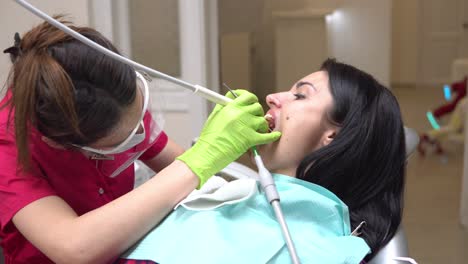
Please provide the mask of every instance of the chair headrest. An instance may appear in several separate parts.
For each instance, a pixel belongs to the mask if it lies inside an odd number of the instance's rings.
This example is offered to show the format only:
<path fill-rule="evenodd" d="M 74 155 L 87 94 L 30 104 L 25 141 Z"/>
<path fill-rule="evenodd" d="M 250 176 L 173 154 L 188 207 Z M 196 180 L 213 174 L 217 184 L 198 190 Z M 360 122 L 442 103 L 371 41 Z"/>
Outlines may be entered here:
<path fill-rule="evenodd" d="M 419 136 L 417 132 L 413 129 L 405 126 L 404 129 L 405 136 L 406 152 L 406 159 L 408 159 L 415 150 L 417 146 L 419 143 Z"/>

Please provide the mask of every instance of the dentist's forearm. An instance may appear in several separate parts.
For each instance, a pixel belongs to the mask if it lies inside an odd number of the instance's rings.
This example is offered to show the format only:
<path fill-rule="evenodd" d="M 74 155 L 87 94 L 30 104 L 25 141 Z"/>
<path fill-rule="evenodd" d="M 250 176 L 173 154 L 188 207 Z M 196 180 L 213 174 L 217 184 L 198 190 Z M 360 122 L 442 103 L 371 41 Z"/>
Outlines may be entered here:
<path fill-rule="evenodd" d="M 185 197 L 198 185 L 199 179 L 183 162 L 176 161 L 138 188 L 115 200 L 99 208 L 89 212 L 81 216 L 77 216 L 65 202 L 58 197 L 54 196 L 41 199 L 25 207 L 16 214 L 13 220 L 18 229 L 37 247 L 53 261 L 57 263 L 105 263 L 117 257 L 137 241 L 164 218 L 170 212 L 177 203 Z M 31 215 L 37 215 L 33 224 L 30 223 Z"/>

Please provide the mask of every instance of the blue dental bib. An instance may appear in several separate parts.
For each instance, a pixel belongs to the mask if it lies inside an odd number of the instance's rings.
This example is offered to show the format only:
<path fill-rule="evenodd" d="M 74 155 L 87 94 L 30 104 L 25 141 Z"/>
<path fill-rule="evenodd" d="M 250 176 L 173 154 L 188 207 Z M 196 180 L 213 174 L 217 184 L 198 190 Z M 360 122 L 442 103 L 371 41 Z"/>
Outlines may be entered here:
<path fill-rule="evenodd" d="M 161 264 L 194 263 L 212 264 L 217 263 L 291 263 L 288 250 L 272 208 L 262 193 L 258 191 L 249 198 L 236 203 L 231 203 L 209 210 L 196 211 L 188 209 L 182 206 L 178 208 L 125 254 L 123 258 L 152 260 Z M 331 263 L 359 263 L 371 251 L 363 239 L 351 235 L 348 208 L 338 197 L 323 187 L 291 177 L 275 174 L 274 179 L 281 198 L 281 206 L 301 263 L 319 263 L 324 264 Z M 254 189 L 259 186 L 254 184 Z"/>

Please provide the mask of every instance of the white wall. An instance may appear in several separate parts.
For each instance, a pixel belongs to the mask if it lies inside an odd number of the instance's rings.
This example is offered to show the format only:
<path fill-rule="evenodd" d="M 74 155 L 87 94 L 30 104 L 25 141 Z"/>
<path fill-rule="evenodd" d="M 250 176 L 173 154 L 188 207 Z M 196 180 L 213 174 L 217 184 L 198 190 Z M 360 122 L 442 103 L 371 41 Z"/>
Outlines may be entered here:
<path fill-rule="evenodd" d="M 113 25 L 114 21 L 113 20 L 112 11 L 113 13 L 112 4 L 112 0 L 88 0 L 89 6 L 89 12 L 88 17 L 89 25 L 98 31 L 108 39 L 112 42 L 114 42 Z M 114 1 L 119 4 L 123 1 Z"/>
<path fill-rule="evenodd" d="M 329 51 L 332 56 L 343 62 L 348 63 L 361 69 L 371 74 L 386 86 L 390 84 L 391 54 L 391 9 L 392 5 L 391 0 L 348 0 L 340 2 L 338 9 L 331 16 L 327 17 Z"/>
<path fill-rule="evenodd" d="M 323 61 L 329 57 L 328 52 L 328 47 L 326 30 L 325 15 L 331 12 L 323 12 L 319 9 L 303 9 L 299 10 L 286 12 L 275 12 L 274 17 L 276 18 L 275 25 L 275 37 L 276 79 L 277 91 L 285 91 L 289 90 L 293 82 L 319 69 Z"/>
<path fill-rule="evenodd" d="M 268 0 L 272 5 L 272 9 L 275 11 L 295 11 L 308 8 L 317 9 L 324 9 L 335 8 L 340 5 L 346 0 L 287 0 L 289 1 L 281 0 Z"/>
<path fill-rule="evenodd" d="M 3 50 L 13 45 L 13 37 L 15 32 L 19 32 L 21 36 L 30 29 L 42 21 L 42 20 L 27 11 L 13 1 L 9 0 L 4 0 L 0 2 L 0 49 L 3 53 Z M 55 0 L 36 0 L 30 1 L 38 8 L 50 15 L 57 14 L 69 14 L 68 18 L 78 25 L 88 25 L 89 20 L 88 11 L 88 0 L 61 1 Z M 0 78 L 1 88 L 4 85 L 10 69 L 11 65 L 8 54 L 0 53 Z"/>
<path fill-rule="evenodd" d="M 398 85 L 414 85 L 418 82 L 419 50 L 420 49 L 419 40 L 420 33 L 419 32 L 419 0 L 401 0 L 393 2 L 392 19 L 392 54 L 391 83 Z"/>

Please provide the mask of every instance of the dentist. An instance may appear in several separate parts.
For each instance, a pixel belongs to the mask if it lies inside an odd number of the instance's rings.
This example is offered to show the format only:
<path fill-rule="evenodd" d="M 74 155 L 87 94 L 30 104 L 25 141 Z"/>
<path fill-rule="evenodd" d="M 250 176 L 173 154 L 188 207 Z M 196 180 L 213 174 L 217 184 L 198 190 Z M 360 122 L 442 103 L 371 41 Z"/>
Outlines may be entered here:
<path fill-rule="evenodd" d="M 237 91 L 238 97 L 224 107 L 217 106 L 209 117 L 196 144 L 185 152 L 167 136 L 154 120 L 150 111 L 147 81 L 130 67 L 114 60 L 80 43 L 47 23 L 42 23 L 26 33 L 22 39 L 17 36 L 14 46 L 6 50 L 13 62 L 6 95 L 0 104 L 0 236 L 6 263 L 110 263 L 163 219 L 175 205 L 195 188 L 203 185 L 209 177 L 236 159 L 252 146 L 271 142 L 280 138 L 280 132 L 269 133 L 262 108 L 256 96 L 246 91 Z M 134 176 L 133 163 L 138 158 L 159 174 L 133 190 Z M 76 31 L 107 48 L 116 51 L 115 47 L 98 32 L 91 28 L 70 26 Z"/>

